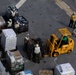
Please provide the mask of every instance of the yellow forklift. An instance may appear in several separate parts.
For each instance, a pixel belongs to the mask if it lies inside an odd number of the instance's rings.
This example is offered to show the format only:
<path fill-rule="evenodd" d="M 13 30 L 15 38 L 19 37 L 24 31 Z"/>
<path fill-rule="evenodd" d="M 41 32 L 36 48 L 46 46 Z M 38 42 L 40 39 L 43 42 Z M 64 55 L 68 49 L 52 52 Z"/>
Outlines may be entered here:
<path fill-rule="evenodd" d="M 55 57 L 61 54 L 67 53 L 71 53 L 69 52 L 73 51 L 74 47 L 74 41 L 71 37 L 72 35 L 67 28 L 60 28 L 60 30 L 59 28 L 56 34 L 57 35 L 53 34 L 50 36 L 50 39 L 47 39 L 46 44 L 47 51 L 50 57 L 51 56 Z M 59 33 L 60 33 L 60 34 L 59 35 Z M 57 36 L 58 36 L 58 37 L 57 38 Z"/>

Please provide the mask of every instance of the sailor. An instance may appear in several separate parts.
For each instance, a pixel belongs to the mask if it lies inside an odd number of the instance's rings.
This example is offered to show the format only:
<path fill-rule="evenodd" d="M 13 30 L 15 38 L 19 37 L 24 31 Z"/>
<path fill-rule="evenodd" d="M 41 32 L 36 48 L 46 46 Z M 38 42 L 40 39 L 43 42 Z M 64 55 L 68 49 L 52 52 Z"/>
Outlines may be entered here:
<path fill-rule="evenodd" d="M 21 24 L 17 21 L 15 24 L 15 28 L 19 28 L 19 24 Z"/>
<path fill-rule="evenodd" d="M 11 10 L 12 17 L 15 17 L 16 11 L 14 7 L 13 10 Z"/>
<path fill-rule="evenodd" d="M 34 59 L 35 57 L 34 61 L 37 63 L 40 63 L 41 54 L 39 45 L 37 44 L 36 43 L 34 53 Z"/>
<path fill-rule="evenodd" d="M 29 38 L 29 34 L 27 33 L 25 37 L 25 41 L 26 39 L 28 42 Z"/>
<path fill-rule="evenodd" d="M 16 32 L 18 33 L 19 29 L 19 27 L 20 23 L 17 21 L 14 26 Z"/>
<path fill-rule="evenodd" d="M 75 16 L 74 12 L 71 16 L 70 20 L 69 27 L 74 28 L 76 20 L 75 21 Z"/>
<path fill-rule="evenodd" d="M 27 50 L 29 39 L 29 34 L 27 33 L 24 39 L 24 51 L 28 51 Z"/>
<path fill-rule="evenodd" d="M 62 40 L 63 45 L 64 44 L 67 44 L 68 42 L 68 37 L 69 36 L 65 35 Z"/>
<path fill-rule="evenodd" d="M 10 28 L 12 27 L 12 19 L 9 19 L 7 22 L 7 27 Z"/>

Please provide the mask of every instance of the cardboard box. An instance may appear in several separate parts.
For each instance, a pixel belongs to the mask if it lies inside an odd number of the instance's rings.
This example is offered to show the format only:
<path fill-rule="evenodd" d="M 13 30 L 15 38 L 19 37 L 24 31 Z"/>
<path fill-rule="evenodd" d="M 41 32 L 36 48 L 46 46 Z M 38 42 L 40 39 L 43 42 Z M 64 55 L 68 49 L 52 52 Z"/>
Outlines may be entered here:
<path fill-rule="evenodd" d="M 7 53 L 11 61 L 11 64 L 13 62 L 17 62 L 18 59 L 18 63 L 20 59 L 20 61 L 24 59 L 23 58 L 19 51 L 17 49 L 16 51 L 12 51 L 11 53 L 11 51 L 7 51 Z"/>

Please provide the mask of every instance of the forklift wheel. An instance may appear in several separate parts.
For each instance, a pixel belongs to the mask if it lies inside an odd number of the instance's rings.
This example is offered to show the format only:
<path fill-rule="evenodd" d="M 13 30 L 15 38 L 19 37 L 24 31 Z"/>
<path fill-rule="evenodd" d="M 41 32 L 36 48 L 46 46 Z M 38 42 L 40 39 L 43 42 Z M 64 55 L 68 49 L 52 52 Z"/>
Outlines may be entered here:
<path fill-rule="evenodd" d="M 72 50 L 68 50 L 67 53 L 67 54 L 72 52 Z"/>
<path fill-rule="evenodd" d="M 52 56 L 55 57 L 56 57 L 60 54 L 57 52 L 53 52 Z"/>

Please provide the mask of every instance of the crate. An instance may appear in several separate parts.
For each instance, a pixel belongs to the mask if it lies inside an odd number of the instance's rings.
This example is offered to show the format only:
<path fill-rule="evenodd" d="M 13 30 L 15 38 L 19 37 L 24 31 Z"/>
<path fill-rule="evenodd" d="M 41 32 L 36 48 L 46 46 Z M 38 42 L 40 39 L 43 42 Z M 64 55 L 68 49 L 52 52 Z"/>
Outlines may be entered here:
<path fill-rule="evenodd" d="M 40 70 L 39 73 L 39 75 L 53 75 L 53 71 L 51 70 Z"/>
<path fill-rule="evenodd" d="M 1 45 L 5 52 L 6 51 L 16 49 L 17 37 L 13 29 L 3 29 L 2 31 L 1 44 Z"/>
<path fill-rule="evenodd" d="M 70 63 L 64 63 L 66 64 L 61 64 L 56 66 L 54 70 L 54 75 L 75 75 L 75 71 L 71 65 Z"/>

